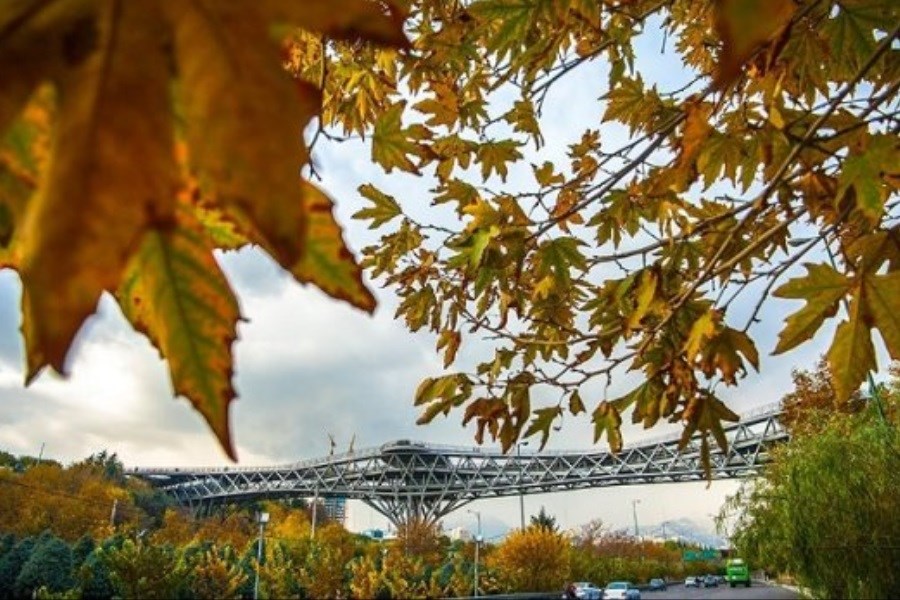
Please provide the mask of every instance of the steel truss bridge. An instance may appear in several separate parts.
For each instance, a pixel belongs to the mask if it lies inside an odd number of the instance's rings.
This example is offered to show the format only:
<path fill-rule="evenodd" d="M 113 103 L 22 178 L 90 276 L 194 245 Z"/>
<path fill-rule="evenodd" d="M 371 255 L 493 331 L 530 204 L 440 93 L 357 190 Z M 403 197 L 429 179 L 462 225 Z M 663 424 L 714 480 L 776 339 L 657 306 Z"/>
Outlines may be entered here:
<path fill-rule="evenodd" d="M 616 454 L 604 451 L 550 451 L 504 454 L 497 450 L 426 444 L 407 440 L 392 441 L 377 448 L 339 454 L 280 466 L 203 468 L 136 468 L 130 472 L 168 493 L 182 505 L 198 510 L 209 510 L 212 506 L 250 500 L 285 498 L 343 498 L 360 500 L 388 518 L 395 526 L 415 517 L 431 523 L 477 499 L 616 486 L 695 481 L 706 479 L 700 459 L 700 439 L 696 435 L 680 453 L 678 436 L 641 442 Z M 710 443 L 712 479 L 731 479 L 753 475 L 768 461 L 771 448 L 789 438 L 779 419 L 780 405 L 759 408 L 725 430 L 729 452 L 721 453 L 715 443 Z"/>

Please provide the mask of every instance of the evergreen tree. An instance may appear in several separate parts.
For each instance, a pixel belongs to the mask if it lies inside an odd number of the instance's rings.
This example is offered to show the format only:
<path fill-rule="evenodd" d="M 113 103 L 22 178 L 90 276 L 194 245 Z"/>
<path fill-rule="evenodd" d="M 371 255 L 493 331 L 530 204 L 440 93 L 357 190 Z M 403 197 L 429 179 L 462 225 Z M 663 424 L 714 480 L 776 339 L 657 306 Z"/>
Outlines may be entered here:
<path fill-rule="evenodd" d="M 15 546 L 17 541 L 16 536 L 12 533 L 7 533 L 0 536 L 0 560 Z"/>
<path fill-rule="evenodd" d="M 98 600 L 112 598 L 116 592 L 111 579 L 109 567 L 103 556 L 102 550 L 97 548 L 87 556 L 77 572 L 78 582 L 81 592 L 81 597 L 87 600 Z"/>
<path fill-rule="evenodd" d="M 78 569 L 92 552 L 95 548 L 96 544 L 92 537 L 86 534 L 75 543 L 75 544 L 72 548 L 73 569 Z"/>
<path fill-rule="evenodd" d="M 18 542 L 15 546 L 0 559 L 0 594 L 4 598 L 10 598 L 15 597 L 14 592 L 16 581 L 23 567 L 29 559 L 36 545 L 36 539 L 32 537 L 27 537 Z"/>
<path fill-rule="evenodd" d="M 117 550 L 125 543 L 124 535 L 118 534 L 105 540 L 88 555 L 78 570 L 78 577 L 82 598 L 89 600 L 96 600 L 112 598 L 115 593 L 115 589 L 112 580 L 109 565 L 105 559 L 106 553 Z"/>
<path fill-rule="evenodd" d="M 545 529 L 555 533 L 558 531 L 558 525 L 555 517 L 548 514 L 543 506 L 542 506 L 538 514 L 530 516 L 530 527 Z"/>
<path fill-rule="evenodd" d="M 23 565 L 15 583 L 16 595 L 22 597 L 32 597 L 39 588 L 46 587 L 48 591 L 56 593 L 65 591 L 73 587 L 75 582 L 72 575 L 73 563 L 73 556 L 72 549 L 62 540 L 54 536 L 42 536 L 36 544 L 28 559 Z"/>

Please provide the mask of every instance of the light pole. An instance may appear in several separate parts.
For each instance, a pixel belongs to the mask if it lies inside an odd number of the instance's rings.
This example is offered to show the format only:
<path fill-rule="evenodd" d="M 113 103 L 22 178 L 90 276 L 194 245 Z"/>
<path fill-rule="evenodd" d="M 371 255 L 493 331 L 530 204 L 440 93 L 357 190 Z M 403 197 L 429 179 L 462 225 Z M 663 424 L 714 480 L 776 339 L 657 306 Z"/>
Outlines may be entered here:
<path fill-rule="evenodd" d="M 482 538 L 481 522 L 480 511 L 467 510 L 467 512 L 474 514 L 477 520 L 477 533 L 475 537 L 475 548 L 474 571 L 474 590 L 473 597 L 479 597 L 479 588 L 478 584 L 479 578 L 479 549 Z"/>
<path fill-rule="evenodd" d="M 524 476 L 524 469 L 520 464 L 520 484 L 519 489 L 520 511 L 520 528 L 524 531 L 525 527 L 524 504 L 524 494 L 522 488 L 522 480 Z M 520 448 L 529 444 L 527 441 L 517 443 L 516 448 L 516 454 L 518 460 L 521 456 Z"/>
<path fill-rule="evenodd" d="M 310 538 L 313 539 L 315 538 L 317 515 L 318 497 L 318 484 L 316 484 L 311 516 L 311 521 Z"/>
<path fill-rule="evenodd" d="M 266 524 L 269 520 L 269 513 L 265 512 L 259 512 L 257 515 L 257 520 L 259 524 L 259 535 L 256 567 L 253 599 L 257 600 L 258 596 L 259 578 L 259 574 L 262 557 L 264 536 L 264 529 Z"/>
<path fill-rule="evenodd" d="M 632 502 L 633 510 L 634 524 L 635 538 L 638 538 L 640 534 L 639 533 L 638 518 L 636 509 L 636 505 L 640 503 L 640 499 L 633 499 Z"/>

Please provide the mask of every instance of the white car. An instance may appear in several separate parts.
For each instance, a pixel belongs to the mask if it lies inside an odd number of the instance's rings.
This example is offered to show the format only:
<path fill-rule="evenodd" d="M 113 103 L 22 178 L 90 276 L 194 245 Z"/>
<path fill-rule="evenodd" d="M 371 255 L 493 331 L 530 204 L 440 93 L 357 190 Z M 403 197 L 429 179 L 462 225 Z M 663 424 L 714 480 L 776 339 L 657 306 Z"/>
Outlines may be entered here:
<path fill-rule="evenodd" d="M 600 600 L 603 596 L 603 591 L 595 585 L 589 581 L 577 581 L 573 584 L 575 587 L 575 597 L 581 600 Z"/>
<path fill-rule="evenodd" d="M 640 592 L 632 583 L 625 581 L 610 582 L 604 590 L 604 600 L 641 600 L 641 596 Z"/>

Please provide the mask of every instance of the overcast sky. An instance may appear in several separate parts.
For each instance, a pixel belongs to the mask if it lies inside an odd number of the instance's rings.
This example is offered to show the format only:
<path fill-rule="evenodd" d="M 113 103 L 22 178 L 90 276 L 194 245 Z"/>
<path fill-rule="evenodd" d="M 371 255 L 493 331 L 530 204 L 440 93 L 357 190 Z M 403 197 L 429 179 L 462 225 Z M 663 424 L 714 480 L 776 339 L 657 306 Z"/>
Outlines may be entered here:
<path fill-rule="evenodd" d="M 380 305 L 372 317 L 297 284 L 261 253 L 251 249 L 220 256 L 221 262 L 238 295 L 246 323 L 241 324 L 235 348 L 237 400 L 232 409 L 233 432 L 242 465 L 282 463 L 328 454 L 330 433 L 343 451 L 354 435 L 357 450 L 403 437 L 437 443 L 473 445 L 473 430 L 460 427 L 461 412 L 422 428 L 414 425 L 419 412 L 412 406 L 413 393 L 421 378 L 442 372 L 430 335 L 413 335 L 391 318 L 397 301 L 386 291 L 377 289 Z M 44 372 L 28 389 L 22 387 L 24 358 L 20 333 L 20 286 L 16 274 L 0 271 L 0 448 L 16 454 L 38 455 L 43 443 L 45 456 L 67 463 L 103 449 L 117 453 L 128 466 L 222 465 L 228 463 L 211 433 L 185 400 L 172 398 L 165 366 L 146 340 L 130 330 L 111 298 L 104 298 L 95 317 L 80 331 L 68 381 Z M 616 527 L 632 527 L 632 499 L 640 499 L 639 519 L 648 524 L 687 516 L 711 527 L 711 515 L 736 487 L 734 481 L 621 488 L 526 497 L 526 513 L 537 512 L 542 505 L 566 528 L 599 518 Z M 358 143 L 317 147 L 316 155 L 323 186 L 337 201 L 337 212 L 351 247 L 357 250 L 378 238 L 349 216 L 362 206 L 356 187 L 374 180 L 403 201 L 427 203 L 428 181 L 385 175 L 370 164 L 368 148 Z M 810 368 L 831 338 L 832 326 L 827 326 L 814 342 L 777 358 L 770 357 L 783 317 L 798 304 L 775 301 L 755 334 L 761 355 L 761 374 L 751 374 L 737 390 L 718 390 L 737 412 L 776 401 L 790 389 L 791 368 Z M 558 157 L 586 126 L 598 126 L 602 108 L 597 101 L 607 81 L 602 66 L 587 66 L 562 81 L 549 100 L 543 122 L 548 144 L 539 159 Z M 487 536 L 518 524 L 518 499 L 474 502 L 469 508 L 481 511 Z M 589 417 L 568 421 L 550 444 L 551 448 L 588 448 L 592 438 Z M 358 503 L 351 503 L 349 526 L 355 530 L 386 525 L 384 519 Z M 652 54 L 642 66 L 665 84 L 668 77 L 678 80 L 678 65 Z M 472 526 L 474 516 L 460 510 L 445 521 L 445 527 Z M 531 182 L 527 165 L 510 179 L 511 188 Z M 628 442 L 645 434 L 632 430 Z M 613 384 L 627 392 L 629 381 Z M 651 39 L 646 48 L 659 48 Z"/>

